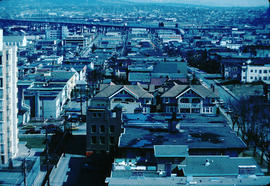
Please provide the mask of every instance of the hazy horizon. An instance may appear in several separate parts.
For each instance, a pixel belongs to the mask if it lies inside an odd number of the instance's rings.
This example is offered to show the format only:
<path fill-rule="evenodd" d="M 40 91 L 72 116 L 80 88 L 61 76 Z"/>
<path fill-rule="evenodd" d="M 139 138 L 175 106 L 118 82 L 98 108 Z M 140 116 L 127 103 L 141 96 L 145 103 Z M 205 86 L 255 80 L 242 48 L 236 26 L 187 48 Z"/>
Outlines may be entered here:
<path fill-rule="evenodd" d="M 269 5 L 268 0 L 126 0 L 129 1 L 133 2 L 150 3 L 172 3 L 187 4 L 198 5 L 209 6 L 228 7 L 250 7 L 267 6 Z"/>

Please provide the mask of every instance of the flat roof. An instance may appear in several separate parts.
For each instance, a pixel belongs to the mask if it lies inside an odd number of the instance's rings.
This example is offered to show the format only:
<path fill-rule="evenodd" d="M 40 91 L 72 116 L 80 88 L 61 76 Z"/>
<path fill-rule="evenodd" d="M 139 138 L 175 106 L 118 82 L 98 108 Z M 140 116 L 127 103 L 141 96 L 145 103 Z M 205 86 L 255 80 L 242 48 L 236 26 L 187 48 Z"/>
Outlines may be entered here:
<path fill-rule="evenodd" d="M 119 148 L 136 148 L 153 149 L 155 145 L 188 145 L 189 149 L 245 149 L 246 147 L 245 143 L 232 131 L 230 127 L 223 124 L 197 124 L 199 125 L 194 124 L 188 125 L 182 124 L 179 130 L 175 133 L 170 133 L 167 128 L 151 125 L 153 126 L 148 126 L 140 127 L 136 126 L 132 127 L 126 127 L 125 132 L 121 134 L 119 141 Z"/>
<path fill-rule="evenodd" d="M 183 170 L 185 176 L 238 176 L 239 174 L 239 166 L 253 166 L 254 168 L 254 174 L 259 176 L 263 176 L 264 175 L 254 159 L 250 157 L 242 157 L 232 158 L 228 156 L 190 156 L 186 158 L 186 160 L 179 165 L 178 168 Z"/>
<path fill-rule="evenodd" d="M 158 186 L 179 185 L 186 185 L 190 184 L 199 185 L 211 185 L 215 186 L 220 185 L 240 185 L 257 186 L 268 185 L 270 182 L 270 176 L 250 177 L 239 178 L 223 177 L 214 178 L 212 177 L 194 177 L 189 180 L 185 177 L 144 177 L 140 176 L 142 177 L 118 177 L 108 178 L 105 180 L 109 182 L 108 186 L 139 186 L 137 185 L 143 186 Z"/>
<path fill-rule="evenodd" d="M 159 158 L 164 157 L 187 157 L 188 155 L 188 145 L 154 145 L 154 153 L 155 157 Z"/>

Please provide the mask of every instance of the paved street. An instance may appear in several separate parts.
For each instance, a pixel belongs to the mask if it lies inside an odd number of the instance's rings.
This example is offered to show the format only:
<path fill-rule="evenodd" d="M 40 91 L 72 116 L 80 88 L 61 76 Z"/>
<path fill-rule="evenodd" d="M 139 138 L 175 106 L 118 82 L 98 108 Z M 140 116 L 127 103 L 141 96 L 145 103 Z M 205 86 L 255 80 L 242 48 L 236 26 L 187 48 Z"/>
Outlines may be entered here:
<path fill-rule="evenodd" d="M 188 67 L 188 68 L 191 72 L 195 73 L 195 76 L 202 81 L 202 84 L 210 88 L 212 86 L 210 85 L 215 85 L 215 87 L 218 91 L 220 98 L 226 103 L 228 103 L 232 101 L 236 101 L 237 99 L 232 94 L 228 93 L 228 90 L 225 90 L 224 87 L 221 86 L 216 84 L 218 82 L 215 80 L 211 79 L 207 79 L 207 77 L 210 77 L 214 75 L 208 74 L 196 68 L 192 67 Z"/>

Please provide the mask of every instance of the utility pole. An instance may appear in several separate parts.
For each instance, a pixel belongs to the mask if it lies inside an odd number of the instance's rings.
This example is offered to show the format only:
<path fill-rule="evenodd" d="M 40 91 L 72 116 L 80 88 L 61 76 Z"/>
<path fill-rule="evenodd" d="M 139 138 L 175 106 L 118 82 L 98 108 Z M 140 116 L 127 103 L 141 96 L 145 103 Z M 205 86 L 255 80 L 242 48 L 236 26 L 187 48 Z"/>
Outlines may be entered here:
<path fill-rule="evenodd" d="M 24 181 L 24 185 L 27 186 L 26 172 L 26 158 L 24 157 L 22 164 L 23 173 Z"/>
<path fill-rule="evenodd" d="M 46 163 L 47 177 L 47 185 L 50 186 L 49 173 L 48 175 L 49 171 L 49 158 L 48 143 L 48 126 L 46 121 L 48 120 L 44 120 L 44 124 L 46 125 Z"/>

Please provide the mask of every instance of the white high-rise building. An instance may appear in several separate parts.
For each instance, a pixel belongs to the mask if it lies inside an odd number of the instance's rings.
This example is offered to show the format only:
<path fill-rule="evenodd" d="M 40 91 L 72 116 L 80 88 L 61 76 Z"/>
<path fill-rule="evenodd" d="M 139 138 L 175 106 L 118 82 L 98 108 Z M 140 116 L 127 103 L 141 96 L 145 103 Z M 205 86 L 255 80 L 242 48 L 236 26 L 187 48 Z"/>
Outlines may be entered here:
<path fill-rule="evenodd" d="M 17 106 L 17 52 L 17 46 L 11 46 L 9 47 L 3 46 L 3 32 L 4 31 L 0 30 L 0 164 L 4 164 L 8 163 L 9 159 L 15 157 L 18 150 L 18 146 L 17 115 L 18 111 Z"/>

